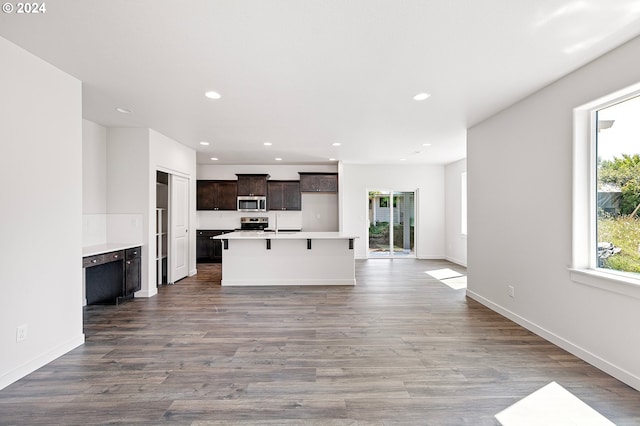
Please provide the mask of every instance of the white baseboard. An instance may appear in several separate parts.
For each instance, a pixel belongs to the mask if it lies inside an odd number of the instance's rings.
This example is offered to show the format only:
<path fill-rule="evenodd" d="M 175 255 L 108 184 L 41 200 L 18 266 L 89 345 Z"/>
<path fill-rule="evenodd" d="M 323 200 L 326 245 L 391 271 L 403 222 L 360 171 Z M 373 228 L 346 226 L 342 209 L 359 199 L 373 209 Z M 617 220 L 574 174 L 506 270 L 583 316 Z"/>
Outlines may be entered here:
<path fill-rule="evenodd" d="M 155 296 L 157 293 L 157 289 L 158 288 L 154 287 L 146 291 L 145 289 L 136 292 L 134 295 L 135 298 L 149 298 Z"/>
<path fill-rule="evenodd" d="M 246 281 L 240 280 L 228 280 L 223 279 L 220 284 L 223 286 L 356 286 L 356 279 L 315 279 L 303 278 L 301 279 L 270 279 Z"/>
<path fill-rule="evenodd" d="M 56 359 L 61 356 L 83 344 L 84 344 L 85 338 L 84 334 L 82 334 L 49 350 L 44 353 L 39 355 L 14 369 L 0 376 L 0 390 L 6 387 Z"/>
<path fill-rule="evenodd" d="M 448 261 L 464 267 L 467 267 L 467 263 L 461 260 L 448 256 L 447 256 L 444 258 Z"/>
<path fill-rule="evenodd" d="M 640 378 L 624 369 L 619 367 L 573 343 L 540 326 L 489 300 L 472 291 L 467 289 L 466 295 L 472 299 L 511 320 L 530 331 L 556 345 L 601 370 L 632 387 L 640 392 Z"/>

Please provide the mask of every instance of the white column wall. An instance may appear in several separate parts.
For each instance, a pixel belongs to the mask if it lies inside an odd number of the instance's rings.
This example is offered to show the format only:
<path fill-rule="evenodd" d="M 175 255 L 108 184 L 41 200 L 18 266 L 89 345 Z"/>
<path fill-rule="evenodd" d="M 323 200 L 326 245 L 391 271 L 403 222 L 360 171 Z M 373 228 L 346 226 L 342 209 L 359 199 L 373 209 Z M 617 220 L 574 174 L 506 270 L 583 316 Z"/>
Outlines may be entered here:
<path fill-rule="evenodd" d="M 157 293 L 155 282 L 151 282 L 149 274 L 150 262 L 149 230 L 150 222 L 154 221 L 156 217 L 150 217 L 149 210 L 149 189 L 152 184 L 155 190 L 155 177 L 150 183 L 149 160 L 149 129 L 141 128 L 107 128 L 107 179 L 108 183 L 107 196 L 107 213 L 111 215 L 141 215 L 142 224 L 134 223 L 135 230 L 141 234 L 143 243 L 142 252 L 142 268 L 141 275 L 142 287 L 138 295 L 144 297 L 151 297 Z"/>
<path fill-rule="evenodd" d="M 446 259 L 452 262 L 465 266 L 467 265 L 467 236 L 461 234 L 462 206 L 461 174 L 466 171 L 466 158 L 449 164 L 445 168 L 445 205 L 446 253 Z"/>
<path fill-rule="evenodd" d="M 0 250 L 3 259 L 0 271 L 3 304 L 0 315 L 0 389 L 37 369 L 84 342 L 82 323 L 82 115 L 81 85 L 79 81 L 4 39 L 0 37 L 0 79 L 2 86 L 0 100 L 0 144 L 2 152 L 0 163 L 2 218 L 0 222 Z M 27 339 L 16 343 L 17 326 L 27 325 Z"/>
<path fill-rule="evenodd" d="M 150 218 L 148 232 L 149 237 L 148 242 L 149 249 L 148 254 L 148 275 L 151 283 L 155 283 L 157 273 L 155 261 L 156 248 L 155 231 L 156 187 L 156 171 L 159 170 L 189 178 L 189 267 L 189 275 L 194 275 L 196 271 L 196 182 L 196 151 L 185 146 L 153 130 L 150 130 L 149 180 L 151 183 L 148 189 L 149 193 L 149 213 Z"/>
<path fill-rule="evenodd" d="M 640 38 L 637 38 L 468 130 L 468 294 L 472 297 L 640 390 L 640 339 L 636 338 L 640 321 L 640 300 L 572 282 L 568 270 L 572 257 L 572 114 L 574 108 L 640 81 L 640 68 L 631 65 L 640 57 Z M 515 298 L 509 297 L 507 291 L 509 284 L 515 288 Z"/>

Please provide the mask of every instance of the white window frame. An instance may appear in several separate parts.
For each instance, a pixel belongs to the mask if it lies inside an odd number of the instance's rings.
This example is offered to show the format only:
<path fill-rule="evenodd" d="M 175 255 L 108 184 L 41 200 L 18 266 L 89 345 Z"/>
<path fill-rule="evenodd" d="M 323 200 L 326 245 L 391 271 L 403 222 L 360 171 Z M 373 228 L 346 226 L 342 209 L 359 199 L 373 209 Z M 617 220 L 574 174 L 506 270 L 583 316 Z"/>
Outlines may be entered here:
<path fill-rule="evenodd" d="M 597 239 L 596 234 L 596 217 L 597 213 L 596 204 L 596 132 L 597 128 L 596 115 L 597 111 L 630 98 L 640 95 L 640 83 L 587 103 L 574 109 L 573 136 L 573 188 L 572 263 L 569 269 L 572 281 L 582 284 L 640 299 L 640 279 L 637 275 L 597 267 L 596 250 Z"/>
<path fill-rule="evenodd" d="M 467 214 L 467 172 L 465 171 L 461 173 L 461 235 L 465 238 L 467 235 L 467 221 L 468 223 Z"/>

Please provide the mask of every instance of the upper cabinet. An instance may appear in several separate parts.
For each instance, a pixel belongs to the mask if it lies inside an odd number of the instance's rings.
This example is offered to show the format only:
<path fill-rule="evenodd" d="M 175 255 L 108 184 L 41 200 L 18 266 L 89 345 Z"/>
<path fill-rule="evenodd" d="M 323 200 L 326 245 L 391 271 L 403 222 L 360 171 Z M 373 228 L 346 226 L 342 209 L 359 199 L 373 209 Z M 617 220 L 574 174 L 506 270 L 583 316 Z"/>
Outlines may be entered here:
<path fill-rule="evenodd" d="M 300 181 L 268 181 L 268 187 L 267 206 L 268 210 L 301 210 L 301 206 Z"/>
<path fill-rule="evenodd" d="M 237 182 L 229 180 L 227 181 L 201 180 L 197 180 L 197 210 L 236 210 L 237 206 Z"/>
<path fill-rule="evenodd" d="M 237 182 L 237 196 L 267 196 L 267 180 L 270 176 L 267 174 L 237 174 L 238 179 Z"/>
<path fill-rule="evenodd" d="M 338 173 L 307 172 L 299 172 L 300 178 L 300 192 L 338 192 Z"/>

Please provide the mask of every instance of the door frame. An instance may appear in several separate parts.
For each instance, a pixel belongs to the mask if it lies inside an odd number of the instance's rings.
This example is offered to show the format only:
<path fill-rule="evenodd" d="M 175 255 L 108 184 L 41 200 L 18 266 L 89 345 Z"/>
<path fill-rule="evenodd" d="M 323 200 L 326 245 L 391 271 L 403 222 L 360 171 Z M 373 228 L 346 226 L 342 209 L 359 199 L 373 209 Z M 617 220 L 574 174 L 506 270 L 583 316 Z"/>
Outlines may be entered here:
<path fill-rule="evenodd" d="M 367 237 L 366 249 L 367 259 L 395 259 L 393 258 L 407 259 L 418 258 L 418 237 L 417 239 L 419 222 L 419 192 L 418 188 L 410 189 L 391 189 L 387 186 L 379 186 L 381 187 L 367 188 L 365 193 L 368 201 L 369 199 L 369 193 L 373 191 L 384 192 L 388 192 L 389 194 L 391 204 L 390 209 L 390 227 L 393 228 L 393 193 L 403 193 L 412 192 L 414 195 L 414 204 L 413 208 L 414 218 L 414 245 L 413 254 L 406 256 L 398 256 L 394 255 L 393 246 L 393 232 L 390 232 L 390 248 L 388 256 L 370 256 L 369 235 L 369 229 L 370 225 L 369 214 L 369 205 L 367 200 L 366 209 L 367 210 L 365 225 L 366 226 L 365 233 Z"/>

